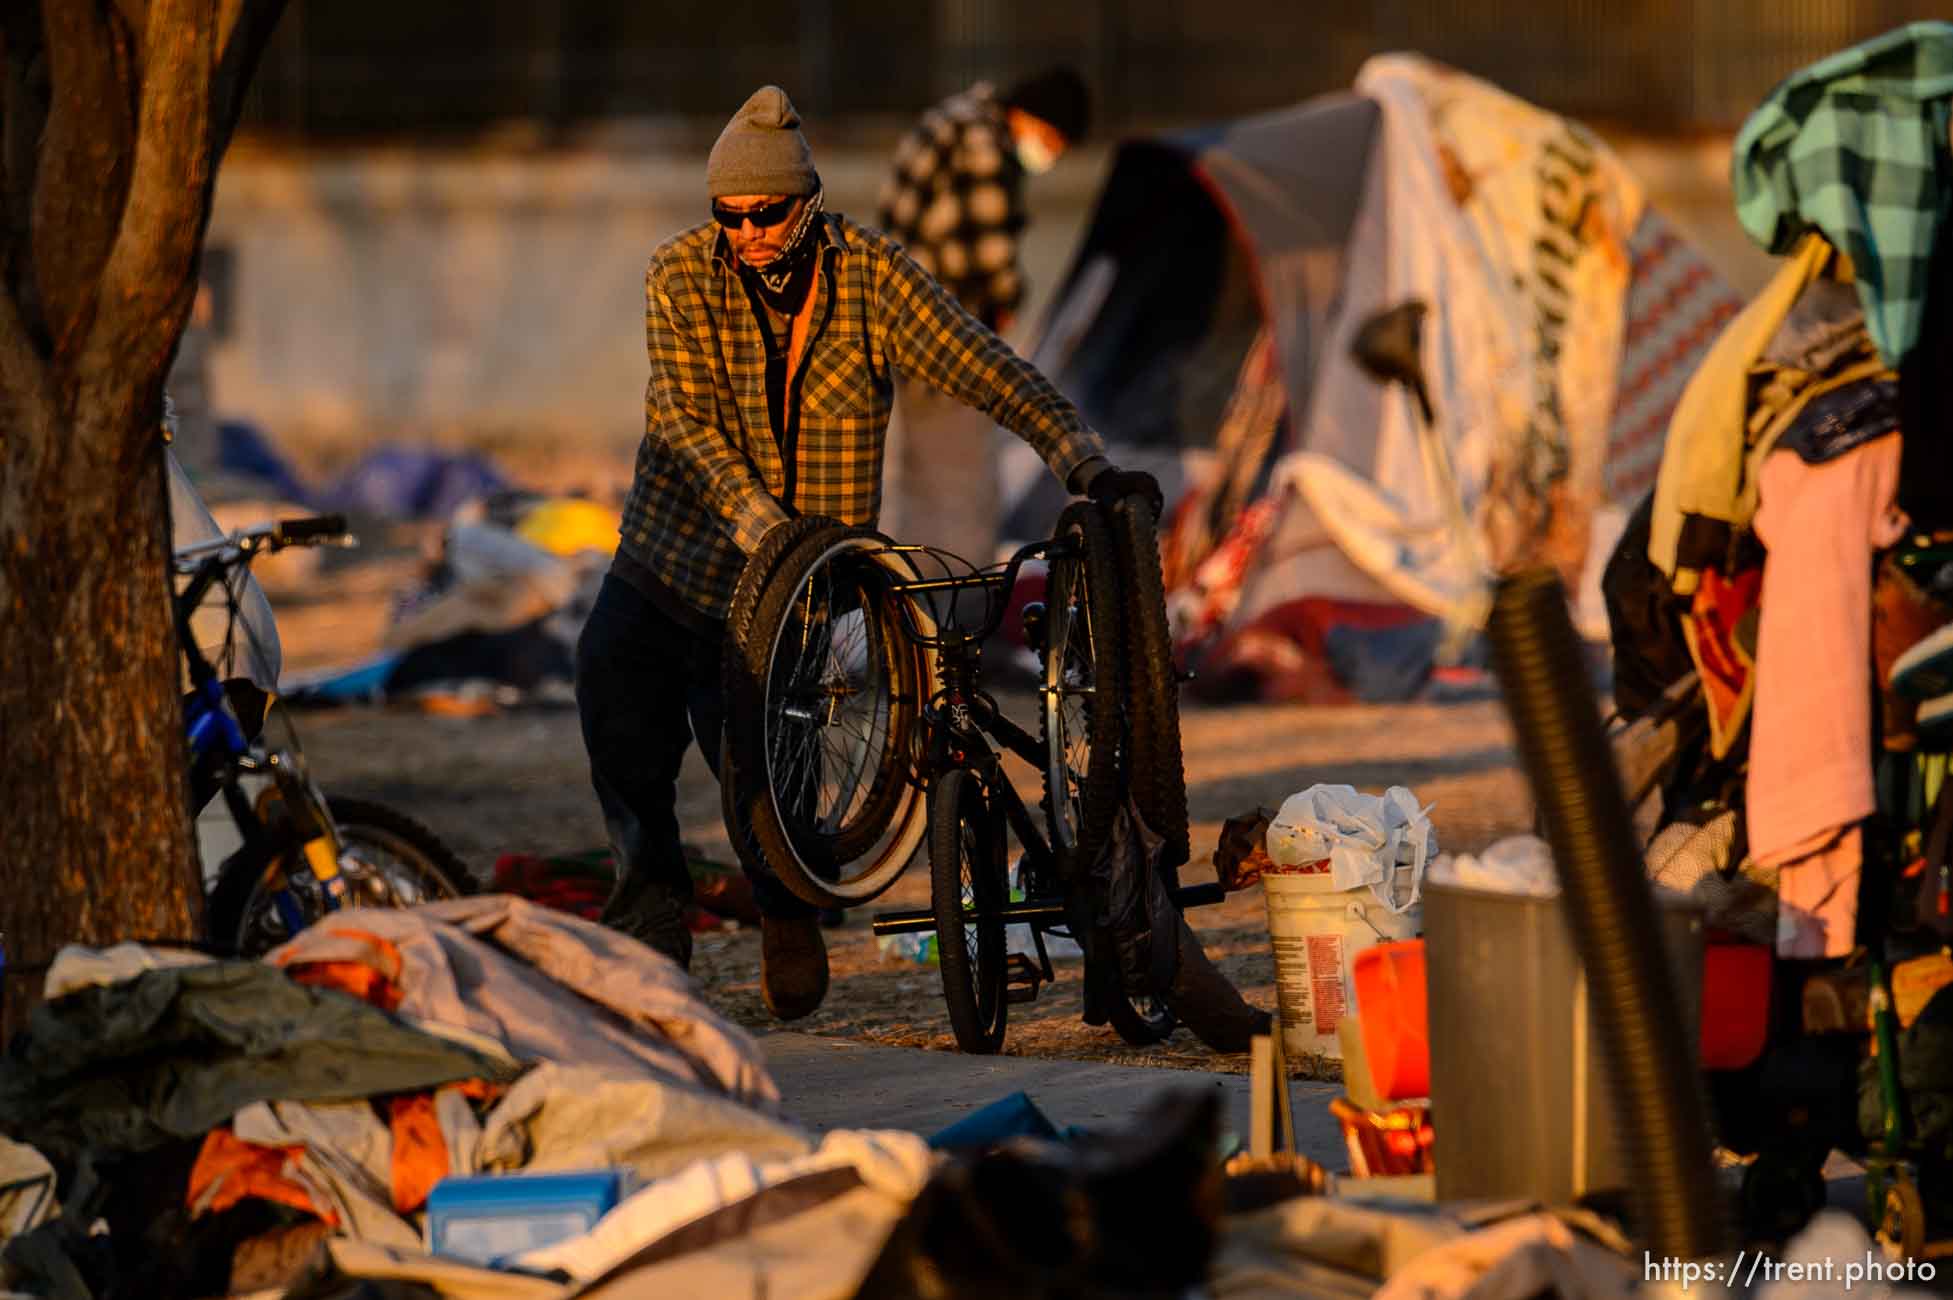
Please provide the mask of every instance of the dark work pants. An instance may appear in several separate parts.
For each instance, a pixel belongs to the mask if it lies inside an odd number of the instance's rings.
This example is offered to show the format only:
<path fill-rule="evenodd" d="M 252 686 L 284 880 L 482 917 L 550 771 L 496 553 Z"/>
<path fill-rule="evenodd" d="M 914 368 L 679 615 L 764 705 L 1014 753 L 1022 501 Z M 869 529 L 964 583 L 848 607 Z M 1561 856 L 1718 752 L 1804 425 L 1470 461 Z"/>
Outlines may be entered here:
<path fill-rule="evenodd" d="M 696 735 L 709 767 L 717 778 L 722 712 L 719 643 L 679 624 L 628 583 L 608 573 L 580 637 L 576 657 L 576 697 L 594 785 L 626 893 L 651 884 L 686 902 L 693 893 L 676 816 L 677 782 L 686 751 Z M 813 915 L 816 910 L 789 892 L 770 870 L 747 868 L 757 904 L 764 915 L 786 919 Z"/>

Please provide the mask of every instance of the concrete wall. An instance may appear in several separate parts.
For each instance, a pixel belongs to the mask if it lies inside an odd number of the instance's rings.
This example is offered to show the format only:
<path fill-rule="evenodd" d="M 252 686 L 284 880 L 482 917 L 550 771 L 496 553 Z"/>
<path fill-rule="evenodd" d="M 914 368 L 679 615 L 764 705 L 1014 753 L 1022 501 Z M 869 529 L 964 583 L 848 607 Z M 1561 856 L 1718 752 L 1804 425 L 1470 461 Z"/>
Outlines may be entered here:
<path fill-rule="evenodd" d="M 390 150 L 304 155 L 240 146 L 224 166 L 209 240 L 233 258 L 227 327 L 212 354 L 218 412 L 254 419 L 304 460 L 332 460 L 383 437 L 512 449 L 617 455 L 634 447 L 643 429 L 643 265 L 656 243 L 704 217 L 703 150 L 653 144 L 550 153 Z M 1725 139 L 1679 143 L 1625 139 L 1616 142 L 1663 206 L 1744 291 L 1757 287 L 1768 268 L 1735 225 L 1728 192 Z M 1082 150 L 1030 185 L 1033 224 L 1024 254 L 1033 294 L 1021 333 L 1028 334 L 1089 216 L 1108 155 Z M 819 151 L 832 206 L 872 223 L 886 150 L 859 146 Z"/>

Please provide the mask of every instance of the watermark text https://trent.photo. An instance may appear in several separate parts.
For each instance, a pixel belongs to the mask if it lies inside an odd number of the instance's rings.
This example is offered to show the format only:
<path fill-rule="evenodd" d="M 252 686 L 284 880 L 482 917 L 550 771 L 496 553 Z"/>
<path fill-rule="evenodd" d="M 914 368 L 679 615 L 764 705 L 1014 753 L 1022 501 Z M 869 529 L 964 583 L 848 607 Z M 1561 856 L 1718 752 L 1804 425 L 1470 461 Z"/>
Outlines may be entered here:
<path fill-rule="evenodd" d="M 1678 1285 L 1684 1292 L 1699 1284 L 1708 1287 L 1746 1290 L 1766 1283 L 1841 1282 L 1846 1290 L 1932 1283 L 1938 1273 L 1933 1261 L 1893 1260 L 1876 1251 L 1867 1251 L 1863 1256 L 1844 1259 L 1778 1260 L 1762 1252 L 1744 1250 L 1730 1260 L 1686 1260 L 1643 1253 L 1643 1284 L 1665 1283 Z"/>

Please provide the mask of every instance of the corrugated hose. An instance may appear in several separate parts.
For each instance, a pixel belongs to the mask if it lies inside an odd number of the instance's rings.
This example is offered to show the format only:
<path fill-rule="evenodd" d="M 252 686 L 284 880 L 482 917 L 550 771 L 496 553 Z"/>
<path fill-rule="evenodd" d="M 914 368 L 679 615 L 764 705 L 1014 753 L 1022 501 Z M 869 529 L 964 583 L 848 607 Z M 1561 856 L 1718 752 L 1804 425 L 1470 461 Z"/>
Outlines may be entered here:
<path fill-rule="evenodd" d="M 1714 1255 L 1726 1244 L 1726 1225 L 1714 1170 L 1708 1110 L 1688 1046 L 1679 990 L 1662 941 L 1654 897 L 1636 846 L 1631 816 L 1591 690 L 1582 647 L 1571 621 L 1561 580 L 1552 570 L 1533 570 L 1502 580 L 1496 587 L 1488 629 L 1496 670 L 1561 881 L 1563 906 L 1589 983 L 1596 1026 L 1613 1071 L 1613 1088 L 1633 1185 L 1629 1190 L 1640 1236 L 1653 1255 L 1688 1260 Z"/>

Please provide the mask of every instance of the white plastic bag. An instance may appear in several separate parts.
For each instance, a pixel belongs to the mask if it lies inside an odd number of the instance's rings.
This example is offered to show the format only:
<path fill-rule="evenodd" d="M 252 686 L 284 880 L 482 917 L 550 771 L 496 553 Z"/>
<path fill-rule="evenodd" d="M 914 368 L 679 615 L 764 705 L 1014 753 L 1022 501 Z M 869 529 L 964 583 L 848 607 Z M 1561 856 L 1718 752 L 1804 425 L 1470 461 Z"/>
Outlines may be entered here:
<path fill-rule="evenodd" d="M 1266 836 L 1268 856 L 1279 866 L 1296 866 L 1328 860 L 1335 889 L 1350 890 L 1365 886 L 1392 912 L 1401 914 L 1420 901 L 1423 872 L 1437 850 L 1436 836 L 1428 817 L 1429 807 L 1420 807 L 1414 794 L 1405 787 L 1393 787 L 1381 796 L 1363 794 L 1349 785 L 1317 785 L 1288 798 L 1270 824 Z"/>
<path fill-rule="evenodd" d="M 1560 888 L 1549 846 L 1536 835 L 1520 835 L 1500 840 L 1479 854 L 1442 855 L 1433 864 L 1430 877 L 1434 882 L 1510 894 L 1549 896 L 1557 894 Z"/>

